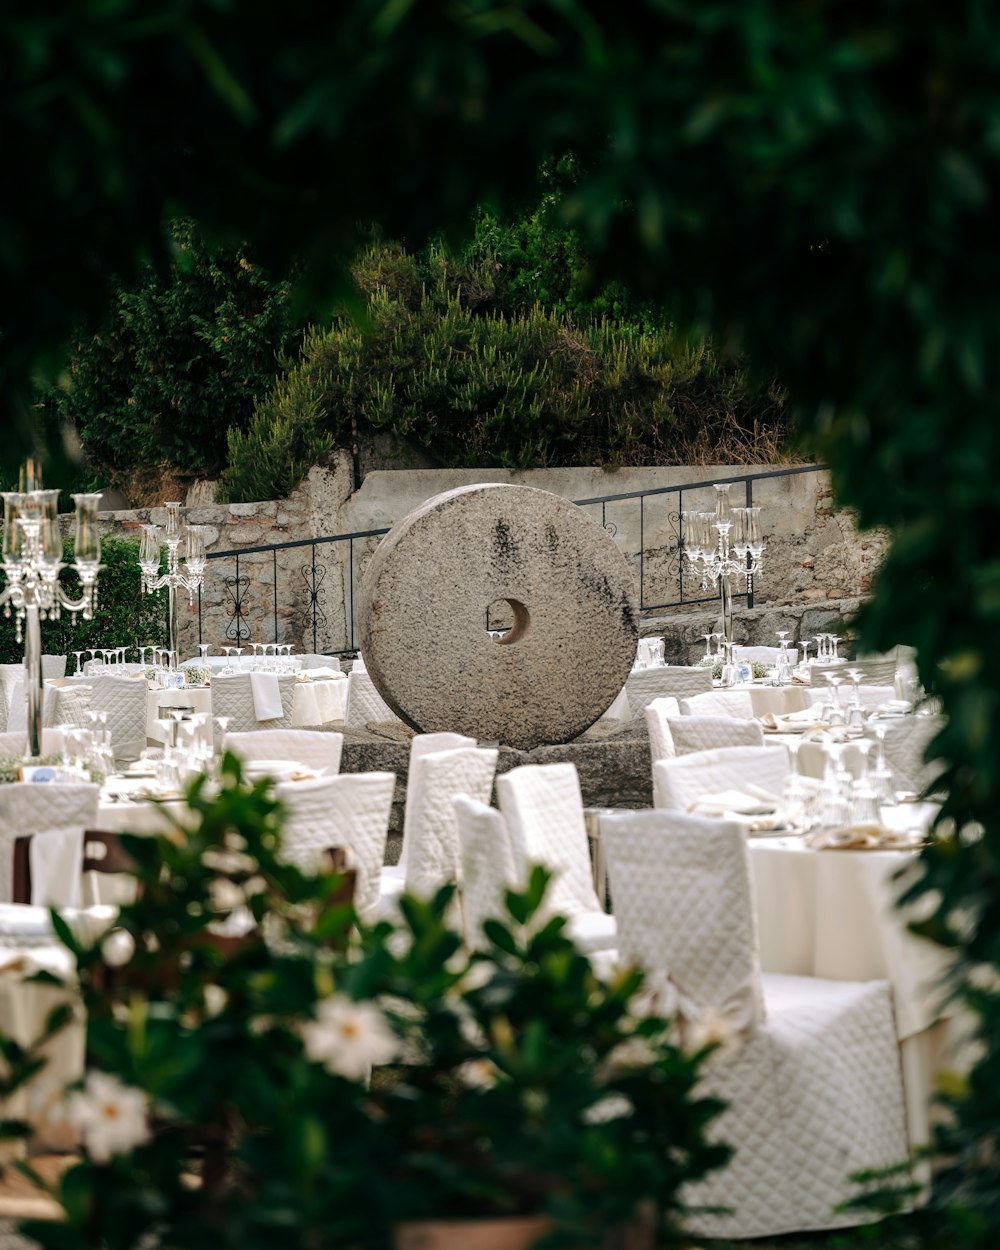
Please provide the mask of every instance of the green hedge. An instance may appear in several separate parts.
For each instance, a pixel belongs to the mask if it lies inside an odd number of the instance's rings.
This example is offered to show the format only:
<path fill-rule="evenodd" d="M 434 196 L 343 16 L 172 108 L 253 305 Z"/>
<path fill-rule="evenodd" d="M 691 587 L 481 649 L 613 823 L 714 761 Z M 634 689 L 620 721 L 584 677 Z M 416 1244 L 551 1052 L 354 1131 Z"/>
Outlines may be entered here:
<path fill-rule="evenodd" d="M 74 625 L 70 613 L 64 611 L 58 620 L 41 622 L 42 647 L 45 653 L 70 655 L 67 673 L 74 672 L 73 651 L 100 647 L 133 646 L 137 643 L 167 646 L 166 591 L 144 596 L 141 589 L 137 542 L 109 537 L 102 540 L 102 570 L 98 582 L 98 604 L 94 619 L 86 621 L 79 614 Z M 16 641 L 14 617 L 0 616 L 0 662 L 17 663 L 23 658 L 24 645 Z M 67 593 L 75 597 L 80 594 L 79 579 L 71 567 L 62 573 L 61 582 Z M 64 557 L 68 564 L 72 558 L 72 541 L 64 544 Z"/>

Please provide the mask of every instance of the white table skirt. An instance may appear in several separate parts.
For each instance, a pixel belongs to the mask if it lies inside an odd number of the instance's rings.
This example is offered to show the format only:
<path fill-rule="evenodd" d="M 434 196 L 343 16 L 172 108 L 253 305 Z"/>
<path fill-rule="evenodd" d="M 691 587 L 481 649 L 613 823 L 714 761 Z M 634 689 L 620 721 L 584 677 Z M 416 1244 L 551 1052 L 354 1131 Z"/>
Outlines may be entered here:
<path fill-rule="evenodd" d="M 907 932 L 905 915 L 893 906 L 900 888 L 893 876 L 915 862 L 914 851 L 811 850 L 794 839 L 750 839 L 749 848 L 757 903 L 761 962 L 763 971 L 840 980 L 887 979 L 892 986 L 897 1029 L 900 1040 L 910 1139 L 915 1146 L 929 1139 L 929 1111 L 937 1069 L 957 1059 L 947 1053 L 955 1039 L 941 985 L 948 963 L 944 950 Z"/>

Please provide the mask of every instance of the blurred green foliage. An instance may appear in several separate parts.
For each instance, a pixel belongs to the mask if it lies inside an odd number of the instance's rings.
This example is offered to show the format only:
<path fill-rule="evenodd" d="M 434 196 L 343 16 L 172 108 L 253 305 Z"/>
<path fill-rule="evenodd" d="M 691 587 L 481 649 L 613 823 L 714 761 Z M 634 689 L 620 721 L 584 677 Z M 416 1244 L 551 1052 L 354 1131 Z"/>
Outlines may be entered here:
<path fill-rule="evenodd" d="M 154 469 L 161 464 L 183 474 L 207 476 L 219 471 L 225 461 L 226 431 L 246 426 L 256 398 L 271 387 L 282 357 L 293 348 L 301 332 L 292 321 L 289 282 L 273 280 L 247 256 L 247 249 L 209 247 L 192 221 L 181 219 L 171 222 L 168 231 L 174 262 L 163 277 L 146 264 L 135 285 L 114 290 L 110 311 L 98 333 L 81 335 L 74 343 L 69 366 L 60 386 L 48 392 L 45 405 L 76 430 L 91 468 L 104 485 L 126 485 L 137 466 Z"/>
<path fill-rule="evenodd" d="M 620 280 L 641 299 L 669 289 L 676 324 L 709 328 L 718 351 L 743 350 L 765 376 L 780 376 L 815 454 L 831 464 L 836 492 L 864 526 L 887 525 L 897 536 L 858 627 L 865 649 L 915 643 L 922 683 L 940 696 L 951 720 L 934 748 L 949 765 L 947 815 L 958 829 L 922 854 L 922 886 L 936 913 L 926 930 L 953 946 L 983 1050 L 969 1083 L 951 1082 L 954 1118 L 940 1142 L 956 1166 L 938 1172 L 931 1209 L 949 1246 L 991 1247 L 1000 1218 L 1000 692 L 993 642 L 1000 617 L 1000 426 L 995 413 L 1000 367 L 1000 260 L 995 227 L 1000 187 L 1000 9 L 982 0 L 776 3 L 772 0 L 639 0 L 622 7 L 591 0 L 487 0 L 283 5 L 279 30 L 271 6 L 163 0 L 74 0 L 55 11 L 21 0 L 8 6 L 0 37 L 6 178 L 19 192 L 0 203 L 0 320 L 4 335 L 4 401 L 27 397 L 31 369 L 45 370 L 72 314 L 94 306 L 106 265 L 120 273 L 155 245 L 166 202 L 263 249 L 262 259 L 301 253 L 313 309 L 333 308 L 347 286 L 335 276 L 355 247 L 357 221 L 380 220 L 389 237 L 422 240 L 441 227 L 459 232 L 477 202 L 500 214 L 526 202 L 540 162 L 573 150 L 580 174 L 558 210 L 587 247 L 590 281 Z"/>

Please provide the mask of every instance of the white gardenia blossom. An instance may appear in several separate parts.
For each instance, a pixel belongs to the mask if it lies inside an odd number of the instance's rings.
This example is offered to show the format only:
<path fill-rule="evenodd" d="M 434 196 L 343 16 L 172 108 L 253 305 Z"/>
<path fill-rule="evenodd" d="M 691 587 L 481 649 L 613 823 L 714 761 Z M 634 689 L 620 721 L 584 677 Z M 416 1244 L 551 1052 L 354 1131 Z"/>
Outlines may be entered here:
<path fill-rule="evenodd" d="M 148 1097 L 141 1089 L 124 1085 L 115 1075 L 95 1070 L 88 1074 L 83 1089 L 71 1093 L 67 1098 L 66 1119 L 79 1133 L 84 1145 L 94 1162 L 101 1164 L 106 1163 L 112 1155 L 125 1153 L 149 1139 L 148 1115 Z"/>
<path fill-rule="evenodd" d="M 582 1117 L 585 1123 L 594 1125 L 608 1122 L 631 1115 L 634 1109 L 633 1104 L 622 1094 L 609 1094 L 585 1109 Z"/>
<path fill-rule="evenodd" d="M 315 1020 L 307 1022 L 302 1029 L 305 1050 L 309 1059 L 321 1063 L 332 1074 L 355 1080 L 366 1080 L 372 1066 L 390 1062 L 400 1054 L 401 1042 L 378 1007 L 369 1002 L 357 1002 L 343 995 L 334 994 L 318 1004 Z"/>

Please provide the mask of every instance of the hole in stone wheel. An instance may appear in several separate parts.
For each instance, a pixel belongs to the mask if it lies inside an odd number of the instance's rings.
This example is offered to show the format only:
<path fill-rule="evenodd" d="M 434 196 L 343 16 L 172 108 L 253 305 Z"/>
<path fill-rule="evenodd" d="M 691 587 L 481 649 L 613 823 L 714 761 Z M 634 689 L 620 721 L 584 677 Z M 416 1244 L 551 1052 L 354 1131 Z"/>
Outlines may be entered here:
<path fill-rule="evenodd" d="M 530 624 L 530 613 L 523 603 L 515 599 L 500 598 L 490 603 L 487 608 L 486 615 L 487 627 L 494 641 L 500 645 L 511 645 L 523 638 Z"/>

